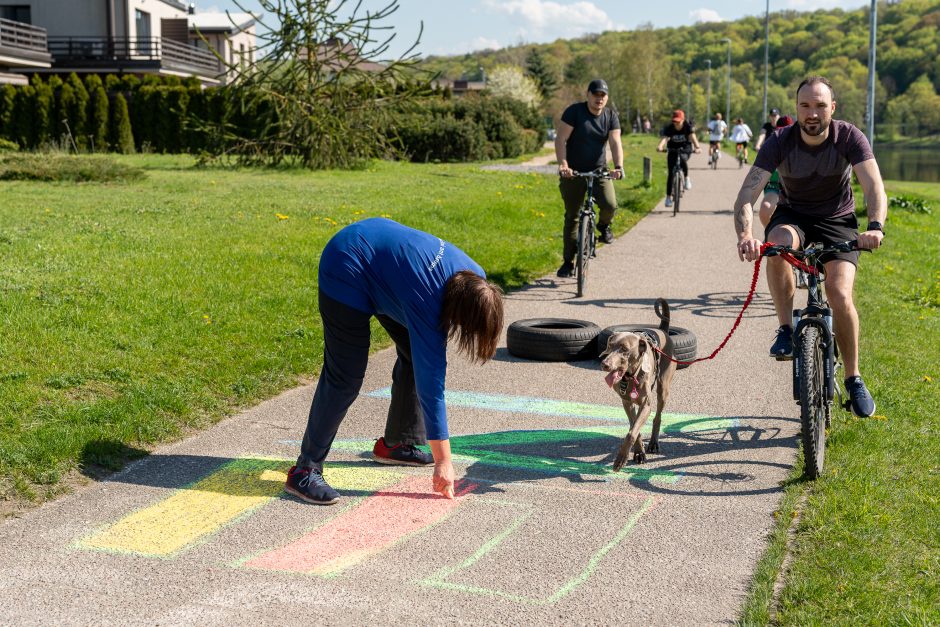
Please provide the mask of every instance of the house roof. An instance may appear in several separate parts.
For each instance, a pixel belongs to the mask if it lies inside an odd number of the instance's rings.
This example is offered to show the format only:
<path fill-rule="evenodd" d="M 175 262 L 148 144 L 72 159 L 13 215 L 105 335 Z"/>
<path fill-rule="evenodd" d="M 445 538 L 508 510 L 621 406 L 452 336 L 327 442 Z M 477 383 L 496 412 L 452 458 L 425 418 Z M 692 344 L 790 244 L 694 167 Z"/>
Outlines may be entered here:
<path fill-rule="evenodd" d="M 256 16 L 248 13 L 234 13 L 219 12 L 215 13 L 199 13 L 188 16 L 190 28 L 197 28 L 202 31 L 220 31 L 233 32 L 242 31 L 254 25 L 256 19 L 260 19 L 261 15 Z"/>

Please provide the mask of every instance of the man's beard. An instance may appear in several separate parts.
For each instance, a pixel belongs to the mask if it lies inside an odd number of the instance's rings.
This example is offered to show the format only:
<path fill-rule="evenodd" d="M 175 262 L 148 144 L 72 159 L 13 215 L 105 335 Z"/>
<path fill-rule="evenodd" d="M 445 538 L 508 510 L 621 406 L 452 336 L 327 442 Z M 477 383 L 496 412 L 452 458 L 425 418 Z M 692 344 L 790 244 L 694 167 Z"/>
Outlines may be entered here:
<path fill-rule="evenodd" d="M 818 136 L 824 133 L 828 128 L 831 122 L 831 118 L 830 120 L 819 120 L 813 123 L 816 127 L 815 130 L 809 130 L 807 122 L 801 122 L 800 125 L 801 130 L 809 136 Z"/>

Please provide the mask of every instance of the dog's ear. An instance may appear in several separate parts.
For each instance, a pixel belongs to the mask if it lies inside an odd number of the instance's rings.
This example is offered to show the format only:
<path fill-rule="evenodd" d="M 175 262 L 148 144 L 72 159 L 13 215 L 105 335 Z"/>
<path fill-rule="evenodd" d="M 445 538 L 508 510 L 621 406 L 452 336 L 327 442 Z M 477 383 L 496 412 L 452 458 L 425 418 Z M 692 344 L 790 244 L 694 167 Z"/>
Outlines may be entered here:
<path fill-rule="evenodd" d="M 643 372 L 648 374 L 652 372 L 654 365 L 654 361 L 653 352 L 648 341 L 645 339 L 641 338 L 638 347 L 640 362 L 640 370 Z"/>

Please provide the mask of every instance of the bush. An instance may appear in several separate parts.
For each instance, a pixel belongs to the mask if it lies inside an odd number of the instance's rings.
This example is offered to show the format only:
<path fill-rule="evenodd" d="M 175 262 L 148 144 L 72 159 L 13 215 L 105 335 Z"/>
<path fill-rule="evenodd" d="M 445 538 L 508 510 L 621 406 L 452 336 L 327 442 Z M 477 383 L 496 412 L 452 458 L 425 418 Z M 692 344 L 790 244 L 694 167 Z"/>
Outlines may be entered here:
<path fill-rule="evenodd" d="M 5 84 L 0 87 L 0 137 L 10 140 L 12 139 L 12 122 L 15 104 L 16 94 L 16 89 L 13 85 Z"/>
<path fill-rule="evenodd" d="M 137 180 L 143 177 L 144 173 L 141 169 L 119 164 L 110 158 L 102 156 L 74 156 L 55 154 L 18 153 L 10 155 L 0 156 L 0 180 L 27 180 L 31 181 L 108 182 Z"/>
<path fill-rule="evenodd" d="M 109 104 L 107 94 L 98 80 L 98 84 L 91 93 L 88 111 L 88 132 L 90 145 L 93 150 L 99 152 L 104 152 L 108 150 L 109 121 Z"/>
<path fill-rule="evenodd" d="M 390 137 L 398 141 L 403 152 L 414 162 L 442 161 L 471 161 L 483 159 L 486 155 L 487 139 L 482 127 L 472 120 L 458 120 L 452 117 L 435 117 L 430 119 L 426 116 L 418 115 L 410 115 L 402 118 L 390 131 Z"/>
<path fill-rule="evenodd" d="M 14 152 L 19 150 L 19 147 L 16 143 L 0 137 L 0 153 L 7 152 Z"/>
<path fill-rule="evenodd" d="M 79 149 L 85 149 L 87 145 L 87 113 L 89 96 L 84 84 L 73 71 L 66 80 L 66 84 L 71 87 L 73 97 L 68 108 L 59 107 L 62 117 L 68 120 L 69 129 Z"/>

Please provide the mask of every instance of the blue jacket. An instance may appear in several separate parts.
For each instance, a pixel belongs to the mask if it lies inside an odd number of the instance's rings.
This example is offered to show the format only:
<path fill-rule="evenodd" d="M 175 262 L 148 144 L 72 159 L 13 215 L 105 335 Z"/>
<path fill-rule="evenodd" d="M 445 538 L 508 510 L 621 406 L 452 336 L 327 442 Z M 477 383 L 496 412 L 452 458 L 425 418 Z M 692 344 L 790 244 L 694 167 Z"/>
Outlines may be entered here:
<path fill-rule="evenodd" d="M 428 439 L 439 440 L 448 438 L 444 390 L 445 386 L 447 329 L 440 326 L 440 318 L 445 284 L 457 271 L 468 270 L 485 277 L 483 269 L 461 250 L 437 237 L 383 218 L 371 218 L 349 225 L 340 231 L 329 241 L 322 254 L 319 267 L 319 289 L 331 298 L 365 313 L 385 315 L 408 328 L 417 393 L 422 410 Z"/>

